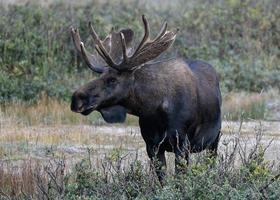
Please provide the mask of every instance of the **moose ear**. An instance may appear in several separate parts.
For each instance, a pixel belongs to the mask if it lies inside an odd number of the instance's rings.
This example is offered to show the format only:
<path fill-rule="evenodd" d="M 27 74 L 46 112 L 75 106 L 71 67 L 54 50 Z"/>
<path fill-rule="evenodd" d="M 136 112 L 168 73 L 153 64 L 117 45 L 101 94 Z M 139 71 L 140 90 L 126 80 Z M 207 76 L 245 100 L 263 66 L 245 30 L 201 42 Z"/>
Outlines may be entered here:
<path fill-rule="evenodd" d="M 115 106 L 104 108 L 99 111 L 101 114 L 104 120 L 108 123 L 123 123 L 125 121 L 126 117 L 126 109 L 124 107 L 117 105 Z"/>

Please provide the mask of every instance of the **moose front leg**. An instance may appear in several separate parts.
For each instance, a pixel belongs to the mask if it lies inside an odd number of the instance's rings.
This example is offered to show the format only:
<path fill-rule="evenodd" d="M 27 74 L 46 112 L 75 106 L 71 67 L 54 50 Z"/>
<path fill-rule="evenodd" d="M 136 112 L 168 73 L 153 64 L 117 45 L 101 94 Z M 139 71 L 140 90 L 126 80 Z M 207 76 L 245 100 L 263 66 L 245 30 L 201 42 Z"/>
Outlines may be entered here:
<path fill-rule="evenodd" d="M 163 150 L 159 151 L 158 147 L 155 147 L 155 145 L 151 145 L 147 144 L 146 146 L 148 155 L 152 163 L 153 167 L 154 167 L 158 178 L 161 185 L 162 185 L 163 187 L 166 174 L 166 160 L 165 155 Z"/>
<path fill-rule="evenodd" d="M 164 154 L 165 150 L 163 146 L 163 144 L 166 138 L 167 134 L 164 130 L 163 124 L 159 119 L 159 117 L 155 116 L 151 117 L 143 118 L 139 118 L 139 123 L 141 130 L 141 134 L 144 140 L 145 140 L 147 153 L 152 163 L 155 168 L 156 173 L 161 184 L 162 185 L 164 184 L 164 180 L 166 173 L 166 159 Z"/>

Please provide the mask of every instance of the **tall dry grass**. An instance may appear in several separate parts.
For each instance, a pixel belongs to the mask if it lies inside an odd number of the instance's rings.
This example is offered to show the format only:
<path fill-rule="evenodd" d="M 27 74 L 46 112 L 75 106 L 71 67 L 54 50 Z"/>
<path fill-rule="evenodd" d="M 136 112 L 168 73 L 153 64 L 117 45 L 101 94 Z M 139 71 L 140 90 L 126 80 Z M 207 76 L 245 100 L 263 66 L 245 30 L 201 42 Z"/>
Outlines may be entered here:
<path fill-rule="evenodd" d="M 94 124 L 101 125 L 105 123 L 101 116 L 98 112 L 94 112 L 87 116 L 83 116 L 79 114 L 75 113 L 70 110 L 70 102 L 54 99 L 56 98 L 51 98 L 46 95 L 42 95 L 40 99 L 34 103 L 23 102 L 19 101 L 7 102 L 0 105 L 0 126 L 23 126 L 46 125 L 58 125 L 69 124 L 73 125 L 84 124 Z M 136 124 L 137 118 L 130 115 L 127 116 L 126 124 Z"/>
<path fill-rule="evenodd" d="M 279 101 L 279 91 L 271 89 L 271 90 L 264 92 L 259 93 L 237 92 L 231 92 L 224 94 L 223 101 L 222 109 L 223 113 L 225 119 L 230 120 L 250 119 L 254 119 L 269 120 L 272 116 L 274 114 L 275 110 L 268 107 L 269 102 L 274 104 L 280 106 Z"/>
<path fill-rule="evenodd" d="M 82 116 L 72 112 L 70 109 L 70 103 L 65 101 L 61 101 L 54 98 L 50 98 L 46 95 L 42 95 L 40 99 L 34 103 L 31 104 L 24 102 L 17 101 L 5 103 L 1 105 L 1 125 L 4 126 L 10 125 L 13 126 L 23 126 L 44 125 L 67 124 L 91 124 L 94 122 L 98 122 L 100 115 L 95 112 L 87 117 Z"/>

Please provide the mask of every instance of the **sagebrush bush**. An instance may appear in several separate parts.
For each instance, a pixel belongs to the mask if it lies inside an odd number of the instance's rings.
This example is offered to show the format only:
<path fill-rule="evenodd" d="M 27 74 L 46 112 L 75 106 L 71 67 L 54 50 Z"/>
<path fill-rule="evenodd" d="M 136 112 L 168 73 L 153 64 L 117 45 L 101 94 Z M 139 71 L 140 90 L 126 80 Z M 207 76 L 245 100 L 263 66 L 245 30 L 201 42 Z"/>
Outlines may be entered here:
<path fill-rule="evenodd" d="M 218 1 L 187 1 L 179 0 L 170 2 L 164 0 L 158 3 L 144 0 L 140 1 L 100 1 L 92 0 L 87 3 L 79 4 L 54 3 L 44 6 L 33 3 L 21 5 L 0 6 L 0 94 L 1 102 L 12 99 L 36 100 L 43 91 L 50 96 L 68 100 L 72 90 L 84 81 L 89 79 L 92 75 L 88 75 L 88 70 L 77 56 L 70 37 L 69 29 L 72 25 L 80 29 L 81 36 L 87 44 L 90 40 L 87 25 L 88 20 L 93 21 L 95 28 L 103 38 L 112 28 L 131 27 L 135 31 L 138 39 L 141 35 L 143 30 L 140 18 L 141 14 L 146 14 L 154 27 L 159 27 L 165 18 L 173 28 L 179 27 L 180 31 L 174 45 L 164 57 L 181 55 L 187 58 L 200 59 L 210 62 L 220 72 L 222 79 L 222 87 L 224 91 L 240 90 L 259 91 L 264 88 L 271 87 L 279 87 L 280 76 L 279 71 L 279 57 L 280 5 L 277 0 L 258 1 L 252 0 L 242 1 L 238 0 Z"/>

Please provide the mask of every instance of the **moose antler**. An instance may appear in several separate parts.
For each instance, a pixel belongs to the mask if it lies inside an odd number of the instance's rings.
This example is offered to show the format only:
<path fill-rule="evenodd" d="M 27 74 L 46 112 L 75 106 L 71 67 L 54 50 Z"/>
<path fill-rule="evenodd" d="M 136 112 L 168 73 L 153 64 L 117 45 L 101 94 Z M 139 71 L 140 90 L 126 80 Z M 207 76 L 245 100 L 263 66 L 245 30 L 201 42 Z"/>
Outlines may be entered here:
<path fill-rule="evenodd" d="M 150 27 L 149 29 L 149 24 L 145 16 L 143 14 L 142 18 L 144 26 L 145 33 L 142 40 L 132 55 L 128 57 L 127 52 L 126 41 L 123 33 L 121 32 L 119 33 L 121 38 L 122 56 L 123 58 L 121 62 L 117 64 L 112 58 L 104 46 L 102 42 L 95 31 L 90 22 L 89 25 L 91 30 L 91 34 L 96 44 L 95 48 L 99 54 L 109 66 L 119 71 L 124 71 L 131 70 L 136 67 L 140 65 L 157 57 L 171 46 L 175 39 L 178 30 L 175 32 L 167 31 L 167 23 L 165 22 L 162 27 L 158 35 L 152 41 L 149 37 Z"/>
<path fill-rule="evenodd" d="M 128 29 L 121 29 L 120 32 L 114 32 L 113 29 L 107 37 L 102 41 L 99 40 L 99 42 L 103 47 L 109 54 L 112 58 L 113 59 L 118 61 L 119 62 L 122 58 L 122 54 L 119 50 L 121 43 L 121 39 L 120 34 L 121 32 L 124 36 L 128 47 L 128 51 L 132 50 L 131 49 L 131 44 L 133 39 L 134 33 L 131 29 L 127 28 Z M 80 38 L 79 32 L 78 29 L 73 29 L 75 28 L 71 27 L 71 33 L 73 42 L 78 53 L 84 60 L 90 69 L 98 73 L 102 73 L 107 67 L 106 63 L 103 58 L 98 55 L 98 53 L 92 54 L 91 54 L 86 50 L 84 45 Z"/>
<path fill-rule="evenodd" d="M 157 57 L 171 46 L 175 39 L 178 30 L 175 32 L 167 31 L 167 23 L 165 22 L 157 36 L 152 41 L 149 37 L 150 33 L 149 23 L 143 14 L 142 16 L 145 33 L 140 43 L 132 55 L 128 55 L 131 49 L 128 49 L 128 46 L 130 46 L 133 38 L 134 32 L 130 29 L 124 29 L 117 33 L 113 32 L 109 35 L 102 41 L 97 34 L 92 26 L 91 22 L 89 22 L 89 26 L 91 31 L 91 35 L 93 39 L 95 44 L 95 48 L 100 57 L 104 60 L 107 65 L 119 71 L 123 71 L 132 70 L 136 67 L 153 59 Z M 98 73 L 102 73 L 104 70 L 104 66 L 95 64 L 98 63 L 96 55 L 91 54 L 85 49 L 84 45 L 81 41 L 79 33 L 77 29 L 71 28 L 72 39 L 79 54 L 85 61 L 89 68 Z M 119 48 L 121 47 L 122 51 L 120 53 Z"/>
<path fill-rule="evenodd" d="M 72 39 L 74 43 L 76 49 L 79 55 L 84 59 L 86 63 L 89 67 L 92 70 L 98 73 L 102 73 L 104 70 L 104 66 L 99 66 L 95 64 L 98 63 L 96 56 L 87 52 L 84 46 L 83 42 L 81 42 L 81 41 L 78 29 L 73 29 L 75 28 L 71 27 L 71 31 Z M 108 45 L 108 40 L 111 38 L 107 37 L 106 37 L 104 41 L 102 41 Z"/>

